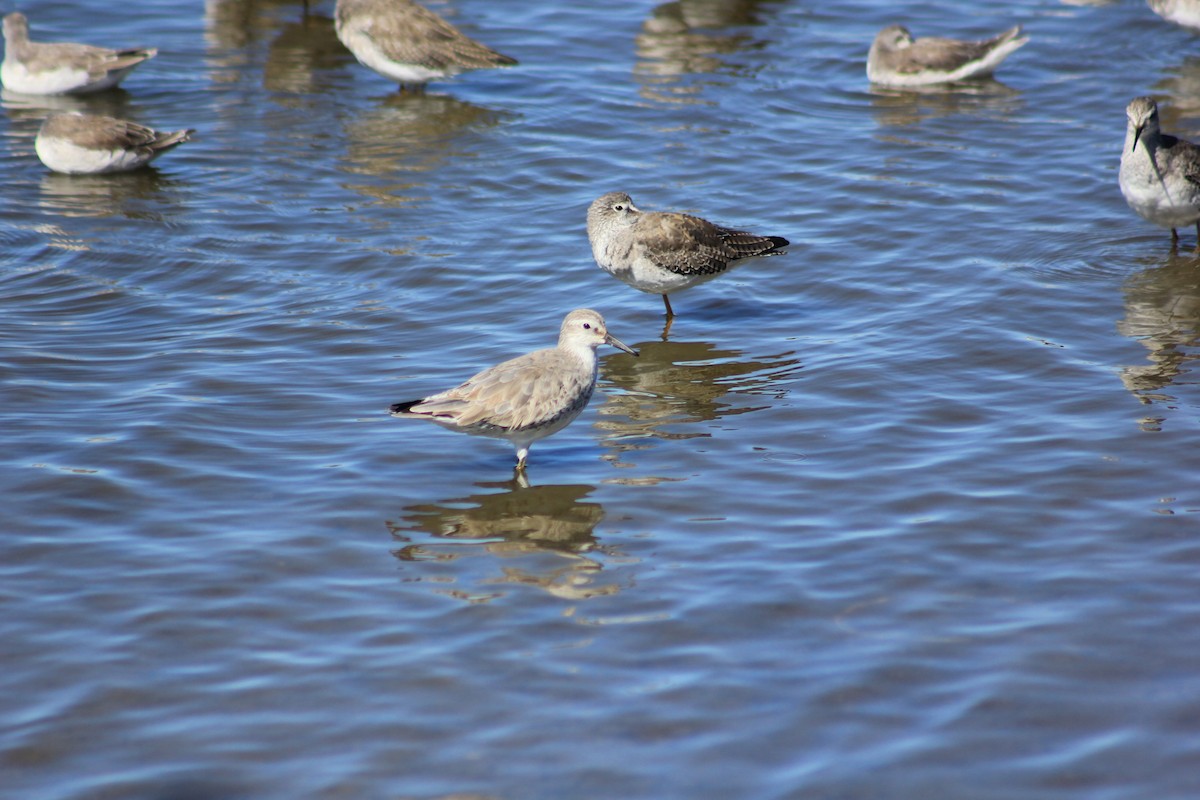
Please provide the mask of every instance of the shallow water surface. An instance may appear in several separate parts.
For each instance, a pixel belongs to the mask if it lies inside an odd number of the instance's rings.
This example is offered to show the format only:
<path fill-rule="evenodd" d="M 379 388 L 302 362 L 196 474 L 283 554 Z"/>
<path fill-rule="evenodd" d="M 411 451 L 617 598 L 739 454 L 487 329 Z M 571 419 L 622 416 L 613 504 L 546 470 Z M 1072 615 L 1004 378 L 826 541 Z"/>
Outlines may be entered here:
<path fill-rule="evenodd" d="M 666 4 L 438 3 L 437 10 L 522 65 L 472 73 L 406 96 L 354 62 L 332 33 L 332 2 L 148 1 L 132 18 L 72 1 L 24 5 L 36 38 L 161 48 L 120 90 L 87 98 L 1 97 L 0 347 L 5 535 L 0 540 L 0 772 L 5 796 L 32 798 L 915 798 L 1075 800 L 1200 797 L 1200 510 L 1199 263 L 1189 229 L 1180 246 L 1127 209 L 1115 184 L 1127 101 L 1143 93 L 1160 98 L 1166 130 L 1200 140 L 1199 35 L 1162 21 L 1141 2 L 1000 4 L 682 0 Z M 445 388 L 492 363 L 553 342 L 563 314 L 593 306 L 641 358 L 601 349 L 601 389 L 577 423 L 533 448 L 527 482 L 513 475 L 510 446 L 386 415 L 388 404 Z M 669 331 L 657 296 L 635 292 L 594 267 L 583 226 L 588 203 L 607 190 L 627 190 L 642 208 L 682 210 L 793 241 L 790 249 L 676 296 Z M 917 34 L 979 38 L 1019 21 L 1033 38 L 988 83 L 917 93 L 872 89 L 863 68 L 874 32 L 900 18 Z M 113 177 L 50 175 L 32 152 L 37 125 L 53 109 L 91 110 L 197 135 L 146 171 Z"/>

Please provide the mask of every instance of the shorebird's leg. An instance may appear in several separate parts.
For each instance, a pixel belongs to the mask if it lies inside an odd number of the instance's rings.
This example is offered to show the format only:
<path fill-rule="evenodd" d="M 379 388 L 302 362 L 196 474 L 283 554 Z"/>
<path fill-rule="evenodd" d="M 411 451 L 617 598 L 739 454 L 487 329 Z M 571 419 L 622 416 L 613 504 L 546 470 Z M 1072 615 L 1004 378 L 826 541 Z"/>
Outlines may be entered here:
<path fill-rule="evenodd" d="M 666 310 L 666 314 L 669 319 L 675 316 L 667 294 L 663 294 L 662 296 Z"/>
<path fill-rule="evenodd" d="M 513 480 L 517 487 L 521 489 L 529 489 L 530 485 L 527 474 L 524 469 L 514 469 L 514 475 Z"/>

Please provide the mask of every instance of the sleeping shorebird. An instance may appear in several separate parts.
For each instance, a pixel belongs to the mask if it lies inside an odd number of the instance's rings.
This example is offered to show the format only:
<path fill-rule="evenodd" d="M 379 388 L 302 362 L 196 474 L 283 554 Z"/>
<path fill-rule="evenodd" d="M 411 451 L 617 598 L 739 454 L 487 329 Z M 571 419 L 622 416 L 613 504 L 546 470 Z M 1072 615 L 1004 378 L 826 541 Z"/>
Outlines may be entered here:
<path fill-rule="evenodd" d="M 635 356 L 637 352 L 610 335 L 601 314 L 589 309 L 578 309 L 569 313 L 562 322 L 557 346 L 529 353 L 484 370 L 457 387 L 418 400 L 392 404 L 390 413 L 398 417 L 430 419 L 452 430 L 508 440 L 516 448 L 518 472 L 524 470 L 530 447 L 534 442 L 563 430 L 585 409 L 595 389 L 598 369 L 596 351 L 599 345 L 608 344 Z"/>
<path fill-rule="evenodd" d="M 131 122 L 106 116 L 75 113 L 54 114 L 45 120 L 35 139 L 35 150 L 42 163 L 53 171 L 68 174 L 94 174 L 129 171 L 145 165 L 166 151 L 189 140 L 192 129 L 162 132 Z"/>
<path fill-rule="evenodd" d="M 337 0 L 335 11 L 336 35 L 361 64 L 405 87 L 422 88 L 426 82 L 452 76 L 465 70 L 516 65 L 517 61 L 468 37 L 440 16 L 411 0 Z"/>
<path fill-rule="evenodd" d="M 1008 55 L 1028 42 L 1028 37 L 1020 37 L 1021 26 L 1015 26 L 992 38 L 981 41 L 966 41 L 934 37 L 914 39 L 909 31 L 901 25 L 890 25 L 877 34 L 868 54 L 867 74 L 870 81 L 879 85 L 895 87 L 911 87 L 945 83 L 989 76 Z"/>
<path fill-rule="evenodd" d="M 662 295 L 668 319 L 675 316 L 667 295 L 711 279 L 723 273 L 741 259 L 774 253 L 789 244 L 788 240 L 774 236 L 763 236 L 719 226 L 699 217 L 677 212 L 644 212 L 635 207 L 629 195 L 621 192 L 613 192 L 601 196 L 591 203 L 587 216 L 587 231 L 594 258 L 601 268 L 633 287 L 645 292 Z"/>
<path fill-rule="evenodd" d="M 136 67 L 157 54 L 155 48 L 137 48 L 114 50 L 77 43 L 42 43 L 29 41 L 27 17 L 17 11 L 4 16 L 5 57 L 0 67 L 0 80 L 6 88 L 14 92 L 34 95 L 81 94 L 113 88 Z"/>

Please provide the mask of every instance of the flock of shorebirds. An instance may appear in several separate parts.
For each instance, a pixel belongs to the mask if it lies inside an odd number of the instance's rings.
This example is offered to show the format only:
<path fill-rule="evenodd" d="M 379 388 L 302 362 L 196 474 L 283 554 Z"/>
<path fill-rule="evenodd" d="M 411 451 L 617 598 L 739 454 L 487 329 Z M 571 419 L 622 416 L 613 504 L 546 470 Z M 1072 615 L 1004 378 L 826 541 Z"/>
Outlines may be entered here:
<path fill-rule="evenodd" d="M 390 406 L 393 416 L 429 419 L 453 430 L 507 440 L 517 449 L 517 473 L 523 473 L 531 444 L 567 427 L 588 404 L 597 382 L 597 348 L 604 343 L 636 356 L 637 352 L 609 334 L 601 314 L 589 309 L 576 309 L 563 319 L 557 346 L 529 353 L 489 368 L 448 391 Z M 627 193 L 611 192 L 596 199 L 587 211 L 587 233 L 597 265 L 636 289 L 663 296 L 668 325 L 674 314 L 668 295 L 720 275 L 741 259 L 777 254 L 790 243 L 786 239 L 727 228 L 688 213 L 640 211 Z M 470 69 L 515 66 L 518 61 L 468 37 L 434 12 L 411 0 L 336 0 L 336 35 L 360 63 L 410 91 Z M 1155 99 L 1139 96 L 1128 104 L 1126 137 L 1119 172 L 1119 185 L 1130 207 L 1146 220 L 1171 230 L 1173 243 L 1178 241 L 1177 227 L 1195 224 L 1200 241 L 1200 146 L 1161 132 Z M 34 95 L 81 94 L 110 89 L 158 51 L 154 48 L 110 49 L 83 44 L 31 42 L 26 17 L 17 11 L 4 17 L 5 56 L 0 69 L 0 81 L 9 92 Z M 1012 53 L 1028 42 L 1018 25 L 984 41 L 913 37 L 904 26 L 890 25 L 878 33 L 867 53 L 867 79 L 879 86 L 907 89 L 988 77 Z M 70 174 L 99 174 L 135 170 L 188 140 L 194 129 L 161 132 L 133 122 L 100 115 L 61 113 L 47 117 L 34 140 L 37 155 L 50 170 Z M 1200 0 L 1146 0 L 1151 8 L 1166 19 L 1200 30 Z"/>

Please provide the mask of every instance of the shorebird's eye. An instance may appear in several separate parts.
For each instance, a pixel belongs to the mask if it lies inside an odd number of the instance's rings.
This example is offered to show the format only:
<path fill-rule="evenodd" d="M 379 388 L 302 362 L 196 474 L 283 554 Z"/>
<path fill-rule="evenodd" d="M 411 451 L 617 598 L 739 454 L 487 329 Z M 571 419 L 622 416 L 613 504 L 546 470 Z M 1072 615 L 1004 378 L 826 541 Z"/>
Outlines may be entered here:
<path fill-rule="evenodd" d="M 586 331 L 591 329 L 591 327 L 590 323 L 583 323 L 583 327 Z"/>
<path fill-rule="evenodd" d="M 613 209 L 617 211 L 623 211 L 625 208 L 623 204 L 617 204 L 613 205 Z"/>

